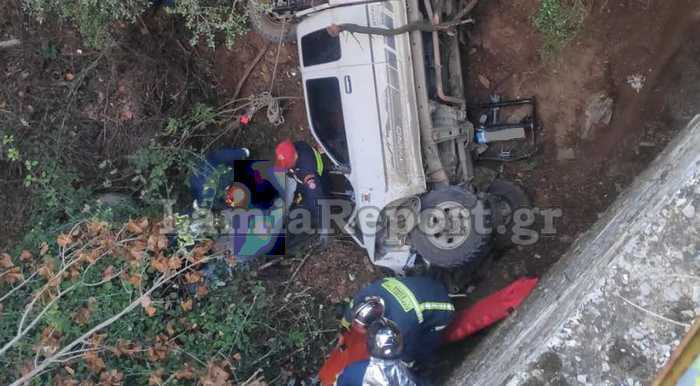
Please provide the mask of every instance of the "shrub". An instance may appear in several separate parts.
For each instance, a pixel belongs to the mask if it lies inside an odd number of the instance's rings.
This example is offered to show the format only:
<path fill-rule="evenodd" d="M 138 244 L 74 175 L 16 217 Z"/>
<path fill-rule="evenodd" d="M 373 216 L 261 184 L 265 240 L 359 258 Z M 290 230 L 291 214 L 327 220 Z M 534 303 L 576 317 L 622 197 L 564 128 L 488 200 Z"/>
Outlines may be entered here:
<path fill-rule="evenodd" d="M 110 28 L 116 22 L 134 23 L 140 16 L 153 7 L 154 0 L 23 0 L 25 10 L 37 17 L 40 22 L 54 16 L 70 21 L 78 27 L 87 45 L 98 48 L 105 46 L 110 39 Z M 246 31 L 246 16 L 244 12 L 238 12 L 235 8 L 235 1 L 217 0 L 176 0 L 172 6 L 168 8 L 169 12 L 184 19 L 185 24 L 192 34 L 191 42 L 194 46 L 201 40 L 205 41 L 208 46 L 214 48 L 217 34 L 222 34 L 227 45 L 231 45 L 236 38 Z"/>
<path fill-rule="evenodd" d="M 194 248 L 185 249 L 175 246 L 164 233 L 167 225 L 139 218 L 117 228 L 100 221 L 82 222 L 35 251 L 25 250 L 13 257 L 7 254 L 0 255 L 0 313 L 0 383 L 9 384 L 22 377 L 38 384 L 70 385 L 99 383 L 104 384 L 185 384 L 222 385 L 242 382 L 261 375 L 277 384 L 296 373 L 307 372 L 319 363 L 329 327 L 322 322 L 323 310 L 309 294 L 287 292 L 283 285 L 261 282 L 253 271 L 235 267 L 233 258 L 217 259 L 210 250 L 211 242 L 200 240 Z"/>

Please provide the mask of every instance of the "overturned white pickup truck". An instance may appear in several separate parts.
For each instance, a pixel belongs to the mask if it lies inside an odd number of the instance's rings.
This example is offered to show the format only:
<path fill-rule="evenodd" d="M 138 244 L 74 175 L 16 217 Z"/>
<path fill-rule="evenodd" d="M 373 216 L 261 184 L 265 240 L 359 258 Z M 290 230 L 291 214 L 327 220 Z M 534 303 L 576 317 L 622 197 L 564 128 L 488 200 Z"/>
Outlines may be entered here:
<path fill-rule="evenodd" d="M 416 264 L 416 258 L 430 265 L 448 268 L 474 266 L 487 254 L 492 237 L 492 224 L 507 226 L 513 209 L 527 204 L 527 198 L 519 187 L 502 180 L 476 187 L 473 160 L 476 149 L 474 125 L 467 120 L 457 26 L 471 20 L 463 20 L 476 1 L 458 6 L 454 1 L 408 0 L 374 1 L 331 1 L 323 4 L 277 2 L 251 14 L 252 26 L 272 41 L 297 39 L 306 106 L 311 130 L 316 140 L 352 187 L 353 214 L 345 229 L 367 252 L 374 264 L 402 272 Z M 525 138 L 525 127 L 512 126 L 499 128 L 501 140 Z"/>

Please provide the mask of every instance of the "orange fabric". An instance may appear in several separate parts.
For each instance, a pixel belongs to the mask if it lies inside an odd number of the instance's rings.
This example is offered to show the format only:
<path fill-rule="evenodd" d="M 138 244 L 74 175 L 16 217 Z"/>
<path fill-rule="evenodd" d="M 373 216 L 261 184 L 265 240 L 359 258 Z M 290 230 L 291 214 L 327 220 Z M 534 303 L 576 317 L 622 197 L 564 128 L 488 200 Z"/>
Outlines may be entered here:
<path fill-rule="evenodd" d="M 536 286 L 538 282 L 538 278 L 521 278 L 512 283 L 508 286 L 482 299 L 470 307 L 458 313 L 445 331 L 443 338 L 443 343 L 452 343 L 464 339 L 464 338 L 505 318 L 526 299 Z"/>
<path fill-rule="evenodd" d="M 332 386 L 342 371 L 351 363 L 369 358 L 366 334 L 353 329 L 343 332 L 341 340 L 341 344 L 332 351 L 319 372 L 319 378 L 322 386 Z"/>

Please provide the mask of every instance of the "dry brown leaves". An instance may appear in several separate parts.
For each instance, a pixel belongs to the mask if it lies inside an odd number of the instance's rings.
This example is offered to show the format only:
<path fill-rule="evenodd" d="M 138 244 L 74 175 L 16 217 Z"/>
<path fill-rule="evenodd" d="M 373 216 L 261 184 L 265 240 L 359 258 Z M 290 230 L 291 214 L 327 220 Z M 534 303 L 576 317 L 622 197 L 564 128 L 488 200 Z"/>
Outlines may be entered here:
<path fill-rule="evenodd" d="M 14 267 L 14 263 L 12 261 L 12 257 L 8 254 L 7 253 L 3 253 L 0 257 L 0 268 L 6 269 Z"/>
<path fill-rule="evenodd" d="M 70 377 L 67 377 L 61 374 L 60 374 L 55 377 L 54 378 L 53 385 L 56 386 L 78 386 L 79 382 L 73 378 L 72 379 L 73 375 L 71 373 Z M 71 367 L 67 367 L 65 368 L 69 368 Z"/>
<path fill-rule="evenodd" d="M 205 376 L 200 379 L 201 384 L 205 386 L 212 386 L 231 385 L 233 384 L 229 381 L 230 375 L 224 368 L 226 366 L 221 363 L 213 362 L 209 362 L 207 366 L 207 372 Z"/>
<path fill-rule="evenodd" d="M 187 284 L 192 284 L 197 283 L 201 281 L 203 277 L 202 273 L 198 271 L 191 271 L 185 273 L 184 277 Z"/>
<path fill-rule="evenodd" d="M 142 282 L 142 276 L 139 274 L 132 274 L 122 273 L 125 277 L 126 281 L 135 287 L 140 287 Z"/>
<path fill-rule="evenodd" d="M 133 262 L 140 262 L 145 258 L 146 254 L 146 242 L 142 240 L 136 240 L 130 243 L 126 249 L 127 253 L 126 260 Z"/>
<path fill-rule="evenodd" d="M 148 296 L 144 296 L 141 301 L 141 304 L 145 311 L 148 316 L 151 317 L 155 316 L 157 310 L 156 309 L 152 304 L 152 299 Z"/>
<path fill-rule="evenodd" d="M 162 361 L 166 359 L 168 355 L 177 345 L 170 341 L 166 335 L 160 333 L 156 338 L 154 345 L 148 348 L 146 351 L 148 359 L 153 362 Z"/>
<path fill-rule="evenodd" d="M 10 255 L 4 252 L 0 257 L 0 268 L 4 269 L 0 274 L 0 284 L 5 283 L 11 285 L 15 283 L 24 279 L 23 275 L 20 268 L 15 266 Z"/>
<path fill-rule="evenodd" d="M 161 273 L 166 274 L 169 272 L 169 267 L 168 260 L 166 257 L 162 256 L 158 257 L 151 260 L 150 264 L 152 268 Z"/>
<path fill-rule="evenodd" d="M 178 380 L 190 380 L 194 379 L 195 375 L 195 370 L 191 363 L 187 362 L 186 362 L 184 366 L 179 370 L 174 373 L 175 378 Z"/>
<path fill-rule="evenodd" d="M 121 386 L 124 378 L 123 373 L 115 369 L 103 372 L 100 376 L 100 386 Z"/>
<path fill-rule="evenodd" d="M 94 264 L 97 260 L 100 254 L 100 250 L 96 249 L 90 249 L 92 250 L 81 252 L 79 253 L 78 257 L 81 261 L 82 262 L 86 262 L 89 264 Z"/>
<path fill-rule="evenodd" d="M 182 259 L 175 255 L 169 258 L 167 264 L 168 264 L 168 268 L 172 270 L 179 270 L 182 266 Z"/>
<path fill-rule="evenodd" d="M 94 334 L 89 337 L 88 340 L 90 347 L 95 348 L 99 348 L 102 343 L 106 337 L 106 333 L 104 334 Z"/>
<path fill-rule="evenodd" d="M 127 230 L 131 233 L 135 235 L 140 235 L 144 233 L 148 226 L 149 222 L 147 218 L 143 218 L 135 220 L 133 219 L 128 222 L 127 226 Z"/>
<path fill-rule="evenodd" d="M 24 279 L 23 275 L 20 268 L 15 266 L 12 260 L 12 258 L 9 254 L 3 253 L 0 257 L 0 268 L 4 269 L 4 271 L 0 272 L 0 283 L 13 284 Z"/>
<path fill-rule="evenodd" d="M 202 285 L 197 286 L 195 297 L 198 299 L 201 299 L 205 297 L 208 293 L 208 288 L 206 284 L 202 284 Z"/>
<path fill-rule="evenodd" d="M 190 254 L 186 257 L 188 261 L 193 263 L 197 263 L 206 257 L 211 250 L 214 244 L 210 239 L 206 241 L 202 242 L 193 248 Z"/>
<path fill-rule="evenodd" d="M 148 250 L 157 253 L 168 247 L 168 240 L 164 235 L 160 234 L 151 234 L 148 238 L 147 244 Z"/>
<path fill-rule="evenodd" d="M 42 332 L 41 338 L 37 344 L 33 346 L 33 351 L 38 354 L 42 354 L 48 356 L 57 352 L 60 348 L 60 341 L 62 334 L 51 327 L 46 327 Z"/>
<path fill-rule="evenodd" d="M 190 299 L 185 300 L 180 303 L 180 307 L 181 307 L 183 311 L 187 312 L 192 310 L 193 304 L 193 299 L 189 298 Z"/>
<path fill-rule="evenodd" d="M 86 325 L 89 321 L 92 314 L 92 312 L 90 308 L 86 306 L 85 307 L 81 307 L 73 316 L 72 320 L 78 324 L 78 325 L 82 326 Z"/>
<path fill-rule="evenodd" d="M 162 368 L 154 371 L 149 375 L 148 381 L 148 385 L 159 385 L 163 383 L 163 377 L 164 371 Z"/>
<path fill-rule="evenodd" d="M 86 226 L 86 228 L 88 236 L 93 238 L 95 237 L 99 237 L 107 228 L 107 224 L 103 222 L 93 221 L 94 222 L 89 222 Z"/>
<path fill-rule="evenodd" d="M 109 349 L 111 353 L 118 357 L 124 356 L 131 357 L 142 351 L 142 347 L 137 343 L 131 342 L 123 339 L 119 339 L 116 346 L 112 347 Z"/>
<path fill-rule="evenodd" d="M 56 275 L 55 270 L 55 265 L 53 261 L 54 260 L 47 260 L 47 261 L 40 265 L 37 270 L 38 274 L 43 278 L 47 280 L 50 280 Z"/>
<path fill-rule="evenodd" d="M 71 266 L 73 267 L 69 268 L 68 272 L 64 273 L 64 276 L 68 278 L 71 281 L 76 281 L 81 275 L 81 269 L 75 266 Z"/>
<path fill-rule="evenodd" d="M 85 353 L 83 358 L 86 365 L 90 371 L 96 374 L 102 371 L 106 366 L 104 360 L 99 356 L 97 351 L 89 351 Z"/>
<path fill-rule="evenodd" d="M 23 280 L 25 279 L 19 267 L 13 267 L 9 269 L 0 273 L 0 283 L 5 283 L 11 285 Z"/>
<path fill-rule="evenodd" d="M 60 234 L 57 238 L 57 243 L 60 247 L 65 248 L 69 246 L 73 241 L 71 235 L 65 234 Z"/>

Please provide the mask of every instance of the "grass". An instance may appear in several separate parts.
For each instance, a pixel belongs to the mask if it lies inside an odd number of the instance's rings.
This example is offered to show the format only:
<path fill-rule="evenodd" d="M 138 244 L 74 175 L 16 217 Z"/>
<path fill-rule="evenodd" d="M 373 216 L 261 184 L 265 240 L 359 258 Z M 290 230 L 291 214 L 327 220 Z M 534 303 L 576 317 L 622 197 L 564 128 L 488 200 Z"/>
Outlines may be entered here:
<path fill-rule="evenodd" d="M 534 26 L 543 34 L 544 38 L 543 46 L 541 48 L 541 55 L 545 58 L 549 58 L 556 57 L 569 41 L 573 39 L 581 27 L 587 15 L 587 10 L 582 0 L 542 0 L 538 11 L 533 20 Z"/>

